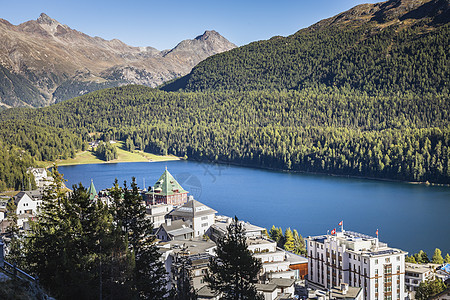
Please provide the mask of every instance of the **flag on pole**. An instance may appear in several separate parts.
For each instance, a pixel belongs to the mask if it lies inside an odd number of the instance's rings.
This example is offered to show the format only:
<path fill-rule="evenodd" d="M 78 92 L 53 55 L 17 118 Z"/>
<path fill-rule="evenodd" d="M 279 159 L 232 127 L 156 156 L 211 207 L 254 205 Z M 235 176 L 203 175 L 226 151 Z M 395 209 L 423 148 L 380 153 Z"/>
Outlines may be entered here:
<path fill-rule="evenodd" d="M 331 235 L 337 234 L 336 233 L 336 228 L 335 228 L 331 231 Z"/>
<path fill-rule="evenodd" d="M 338 225 L 341 226 L 343 225 L 343 221 L 344 220 L 340 221 Z"/>
<path fill-rule="evenodd" d="M 376 232 L 377 238 L 378 236 L 378 230 L 377 228 Z"/>

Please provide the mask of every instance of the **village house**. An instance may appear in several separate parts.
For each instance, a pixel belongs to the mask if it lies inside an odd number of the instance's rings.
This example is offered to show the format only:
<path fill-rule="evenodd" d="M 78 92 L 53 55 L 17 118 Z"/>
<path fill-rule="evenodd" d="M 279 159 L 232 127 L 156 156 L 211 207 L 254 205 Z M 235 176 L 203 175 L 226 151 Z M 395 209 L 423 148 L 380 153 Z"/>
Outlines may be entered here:
<path fill-rule="evenodd" d="M 166 219 L 166 223 L 161 224 L 157 230 L 155 234 L 158 240 L 165 242 L 176 240 L 176 241 L 193 239 L 194 235 L 194 232 L 189 223 L 182 220 L 176 220 L 172 221 L 171 219 Z"/>
<path fill-rule="evenodd" d="M 200 237 L 207 233 L 208 229 L 214 224 L 216 211 L 196 200 L 191 196 L 189 201 L 181 206 L 172 211 L 169 215 L 173 220 L 182 220 L 188 223 L 193 230 L 194 237 Z"/>
<path fill-rule="evenodd" d="M 42 203 L 42 190 L 34 190 L 32 191 L 24 191 L 20 192 L 13 197 L 13 202 L 14 200 L 16 206 L 17 222 L 17 226 L 20 228 L 27 229 L 28 224 L 28 220 L 36 216 Z"/>

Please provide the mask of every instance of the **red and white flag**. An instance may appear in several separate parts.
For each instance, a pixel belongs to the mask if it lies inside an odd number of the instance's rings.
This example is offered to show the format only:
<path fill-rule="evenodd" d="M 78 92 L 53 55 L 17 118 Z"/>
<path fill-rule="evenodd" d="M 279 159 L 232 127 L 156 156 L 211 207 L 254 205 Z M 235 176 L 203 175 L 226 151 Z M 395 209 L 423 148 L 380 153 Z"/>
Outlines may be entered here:
<path fill-rule="evenodd" d="M 340 221 L 338 225 L 341 226 L 343 225 L 343 221 Z"/>
<path fill-rule="evenodd" d="M 335 228 L 331 231 L 331 235 L 337 234 L 336 233 L 336 228 Z"/>

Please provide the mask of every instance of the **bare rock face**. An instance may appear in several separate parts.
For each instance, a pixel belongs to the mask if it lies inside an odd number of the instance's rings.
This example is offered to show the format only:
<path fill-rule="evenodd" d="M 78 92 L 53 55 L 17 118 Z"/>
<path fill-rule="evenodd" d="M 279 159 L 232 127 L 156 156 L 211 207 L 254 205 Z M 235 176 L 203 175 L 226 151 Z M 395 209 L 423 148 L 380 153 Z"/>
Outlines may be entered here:
<path fill-rule="evenodd" d="M 214 31 L 208 31 L 192 40 L 181 41 L 174 49 L 160 51 L 152 47 L 132 47 L 116 39 L 108 41 L 101 38 L 89 36 L 57 21 L 42 13 L 37 20 L 28 21 L 16 26 L 0 18 L 0 89 L 0 105 L 8 107 L 19 106 L 44 106 L 103 88 L 133 83 L 155 87 L 174 78 L 186 75 L 197 64 L 209 56 L 235 48 L 236 46 Z"/>

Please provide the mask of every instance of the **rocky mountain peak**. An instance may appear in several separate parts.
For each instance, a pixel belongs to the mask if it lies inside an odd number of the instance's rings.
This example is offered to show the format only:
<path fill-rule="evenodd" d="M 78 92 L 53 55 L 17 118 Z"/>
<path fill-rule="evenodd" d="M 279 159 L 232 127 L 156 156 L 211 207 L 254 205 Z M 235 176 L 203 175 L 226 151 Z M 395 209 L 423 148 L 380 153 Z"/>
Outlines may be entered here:
<path fill-rule="evenodd" d="M 223 38 L 219 33 L 214 30 L 206 30 L 203 34 L 196 37 L 195 40 L 206 40 L 210 38 Z"/>
<path fill-rule="evenodd" d="M 57 21 L 51 18 L 47 15 L 45 13 L 41 13 L 38 19 L 37 20 L 38 23 L 42 25 L 42 24 L 49 25 L 59 25 L 61 24 Z"/>

